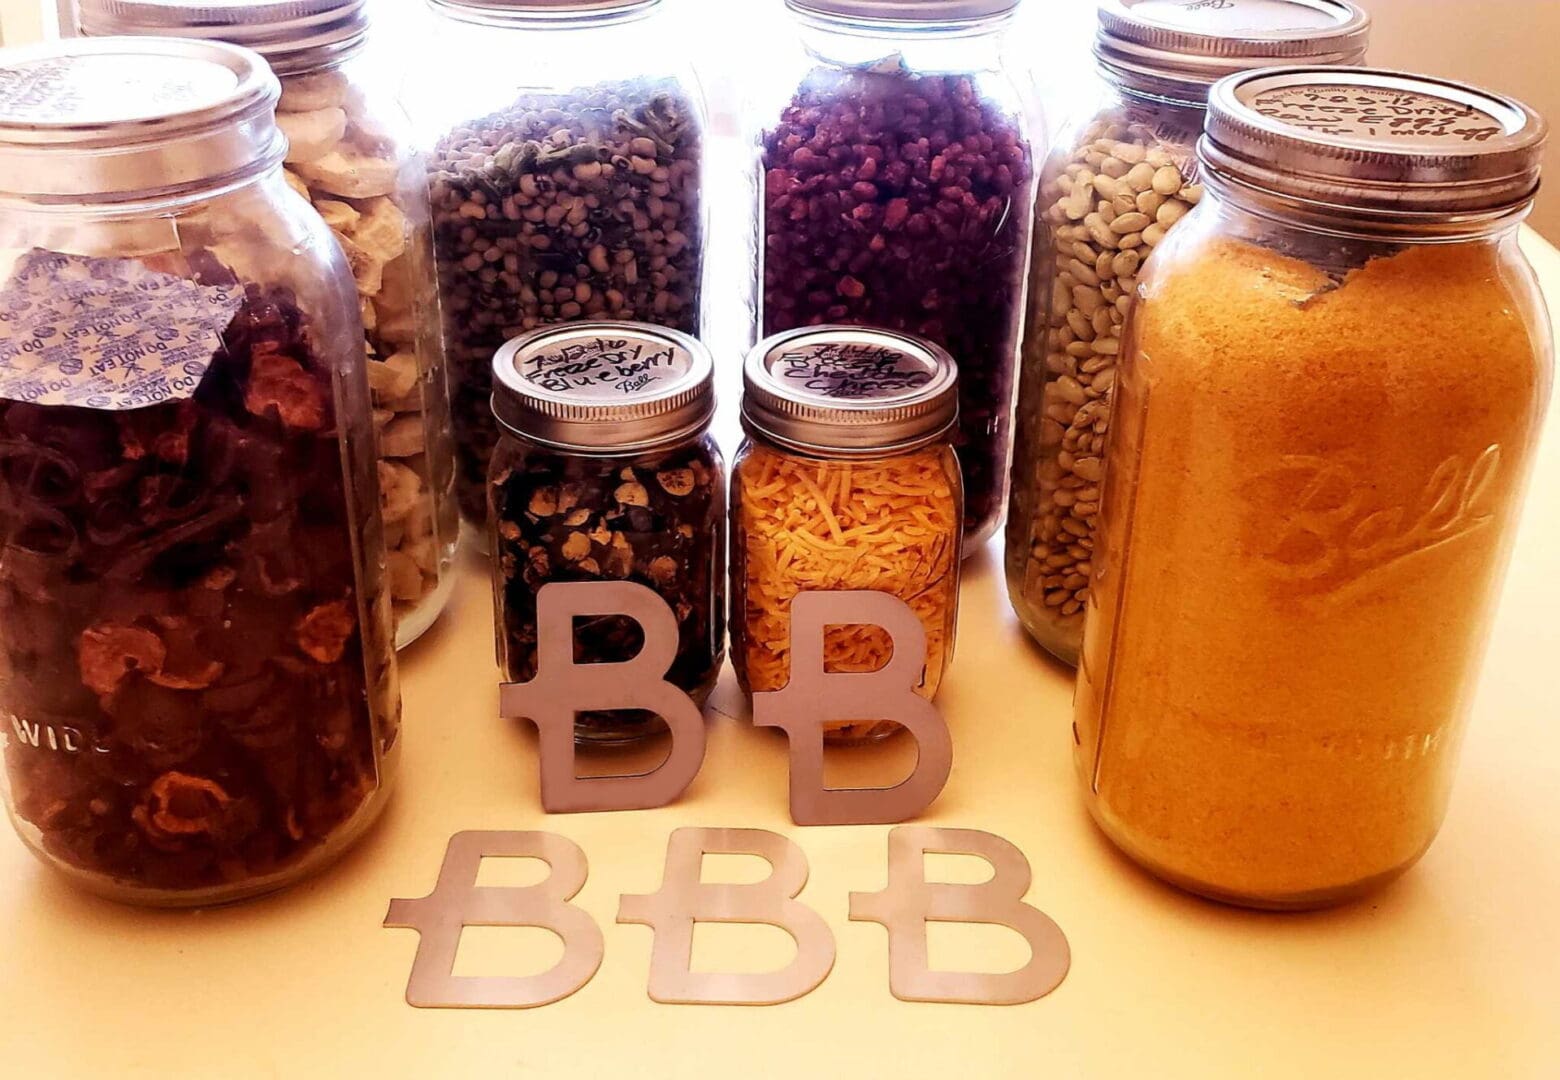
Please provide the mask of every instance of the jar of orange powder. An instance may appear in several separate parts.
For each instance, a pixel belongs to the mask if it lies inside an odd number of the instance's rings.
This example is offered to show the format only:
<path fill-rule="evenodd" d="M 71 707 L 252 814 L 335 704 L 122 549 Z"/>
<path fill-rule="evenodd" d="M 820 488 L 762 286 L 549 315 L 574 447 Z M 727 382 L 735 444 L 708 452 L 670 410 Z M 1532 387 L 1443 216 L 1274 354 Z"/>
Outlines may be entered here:
<path fill-rule="evenodd" d="M 926 630 L 927 658 L 918 693 L 933 698 L 952 657 L 959 582 L 963 492 L 952 440 L 958 414 L 956 365 L 947 352 L 927 342 L 900 334 L 848 327 L 814 327 L 783 333 L 760 343 L 746 361 L 742 420 L 747 437 L 734 463 L 732 486 L 732 652 L 738 681 L 745 694 L 783 689 L 790 678 L 790 605 L 804 591 L 870 590 L 891 593 L 913 608 Z M 825 637 L 826 668 L 838 672 L 869 672 L 879 669 L 892 655 L 893 642 L 875 625 L 831 626 Z M 887 722 L 838 724 L 825 734 L 833 742 L 869 741 L 895 733 L 899 725 Z"/>
<path fill-rule="evenodd" d="M 1292 68 L 1232 76 L 1215 87 L 1199 163 L 1208 196 L 1154 255 L 1124 337 L 1075 715 L 1076 758 L 1095 820 L 1133 858 L 1177 885 L 1224 901 L 1269 908 L 1311 908 L 1355 897 L 1397 876 L 1423 855 L 1439 828 L 1552 377 L 1550 326 L 1516 233 L 1536 191 L 1545 123 L 1519 103 L 1457 84 L 1376 70 Z"/>

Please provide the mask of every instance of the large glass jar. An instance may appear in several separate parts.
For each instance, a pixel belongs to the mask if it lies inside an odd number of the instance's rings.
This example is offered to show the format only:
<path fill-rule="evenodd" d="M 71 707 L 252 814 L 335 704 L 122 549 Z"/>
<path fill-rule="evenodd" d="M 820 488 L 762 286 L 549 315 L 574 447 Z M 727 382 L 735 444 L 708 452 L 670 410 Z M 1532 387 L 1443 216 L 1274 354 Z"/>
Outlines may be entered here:
<path fill-rule="evenodd" d="M 974 552 L 996 529 L 1006 504 L 1015 372 L 1024 304 L 1033 182 L 1023 98 L 1003 59 L 1002 34 L 1019 0 L 926 0 L 893 4 L 878 0 L 788 0 L 796 32 L 794 41 L 777 43 L 754 113 L 764 128 L 758 137 L 760 258 L 757 265 L 760 319 L 765 335 L 820 324 L 863 325 L 916 335 L 946 348 L 959 359 L 960 425 L 955 442 L 965 484 L 965 551 Z"/>
<path fill-rule="evenodd" d="M 1025 337 L 1020 372 L 1011 506 L 1005 539 L 1008 593 L 1021 622 L 1040 645 L 1069 665 L 1077 663 L 1089 590 L 1106 446 L 1122 329 L 1143 271 L 1166 236 L 1203 196 L 1193 160 L 1211 84 L 1227 73 L 1284 63 L 1357 64 L 1364 58 L 1370 21 L 1363 11 L 1345 0 L 1230 0 L 1217 4 L 1188 4 L 1170 0 L 1108 0 L 1100 5 L 1096 52 L 1099 76 L 1071 106 L 1075 111 L 1042 170 Z"/>
<path fill-rule="evenodd" d="M 355 278 L 365 336 L 381 477 L 389 575 L 399 647 L 414 641 L 439 617 L 453 588 L 452 564 L 460 527 L 454 493 L 454 462 L 423 167 L 414 150 L 391 84 L 363 51 L 368 25 L 363 0 L 274 0 L 245 4 L 190 2 L 186 0 L 81 0 L 79 21 L 86 35 L 145 34 L 224 40 L 260 51 L 282 82 L 277 122 L 288 139 L 285 179 L 316 208 L 341 245 Z"/>
<path fill-rule="evenodd" d="M 426 56 L 406 85 L 405 98 L 429 154 L 428 167 L 439 284 L 449 358 L 461 510 L 472 525 L 481 526 L 487 515 L 486 475 L 498 432 L 489 403 L 493 354 L 506 340 L 541 326 L 575 320 L 638 320 L 694 334 L 700 329 L 704 245 L 703 161 L 704 108 L 684 42 L 673 35 L 659 0 L 429 0 L 440 19 Z"/>
<path fill-rule="evenodd" d="M 1233 77 L 1215 88 L 1199 162 L 1209 196 L 1155 255 L 1124 340 L 1076 706 L 1076 759 L 1095 820 L 1132 857 L 1175 884 L 1229 902 L 1280 908 L 1319 906 L 1364 893 L 1407 869 L 1432 843 L 1446 806 L 1468 710 L 1552 379 L 1551 336 L 1533 274 L 1517 247 L 1517 228 L 1536 190 L 1544 122 L 1516 103 L 1451 83 L 1383 72 L 1295 68 Z"/>
<path fill-rule="evenodd" d="M 788 332 L 759 343 L 744 368 L 743 426 L 747 435 L 732 468 L 732 644 L 735 672 L 744 694 L 784 689 L 790 678 L 790 602 L 803 591 L 871 590 L 893 594 L 914 609 L 926 632 L 927 661 L 917 693 L 934 698 L 952 659 L 958 605 L 963 500 L 960 470 L 951 444 L 957 421 L 957 367 L 942 348 L 898 334 L 845 327 L 821 327 Z M 869 672 L 879 669 L 892 653 L 892 643 L 881 628 L 868 625 L 830 626 L 825 636 L 826 664 L 832 672 Z M 883 738 L 900 730 L 897 723 L 837 723 L 825 732 L 828 742 L 857 742 Z"/>
<path fill-rule="evenodd" d="M 651 588 L 672 608 L 680 634 L 675 660 L 665 677 L 702 706 L 714 685 L 724 658 L 725 477 L 720 453 L 708 430 L 715 402 L 711 353 L 691 336 L 645 324 L 590 322 L 532 332 L 505 345 L 494 360 L 494 412 L 503 432 L 492 457 L 489 494 L 498 659 L 506 680 L 523 683 L 537 675 L 537 595 L 551 582 L 629 581 Z M 616 664 L 634 658 L 645 644 L 641 627 L 627 616 L 588 619 L 575 630 L 578 661 Z M 576 740 L 582 743 L 627 743 L 665 731 L 662 718 L 637 709 L 577 713 Z"/>
<path fill-rule="evenodd" d="M 336 857 L 379 813 L 398 757 L 399 705 L 364 353 L 351 275 L 330 234 L 282 179 L 283 140 L 272 120 L 279 86 L 258 55 L 223 44 L 118 37 L 7 51 L 0 65 L 0 523 L 0 711 L 4 801 L 24 842 L 42 859 L 88 889 L 121 899 L 168 906 L 223 902 L 284 885 Z"/>

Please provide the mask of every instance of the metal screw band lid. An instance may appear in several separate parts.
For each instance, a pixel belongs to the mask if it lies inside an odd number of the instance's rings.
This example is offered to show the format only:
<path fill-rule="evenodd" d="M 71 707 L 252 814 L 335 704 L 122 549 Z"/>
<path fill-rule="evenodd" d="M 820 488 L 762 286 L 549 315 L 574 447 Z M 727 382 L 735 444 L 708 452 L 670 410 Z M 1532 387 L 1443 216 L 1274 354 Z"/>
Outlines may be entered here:
<path fill-rule="evenodd" d="M 1200 103 L 1213 83 L 1230 74 L 1257 68 L 1304 63 L 1324 65 L 1356 65 L 1364 62 L 1370 28 L 1370 16 L 1350 0 L 1100 0 L 1095 55 L 1108 77 L 1129 89 L 1181 101 Z"/>
<path fill-rule="evenodd" d="M 658 4 L 661 0 L 426 0 L 432 8 L 454 17 L 487 22 L 499 22 L 540 18 L 560 19 L 579 18 L 584 20 L 628 14 L 648 9 Z"/>
<path fill-rule="evenodd" d="M 69 39 L 5 50 L 0 56 L 0 195 L 46 200 L 120 201 L 135 197 L 150 197 L 263 170 L 280 161 L 286 145 L 273 120 L 280 84 L 259 54 L 232 45 L 168 38 Z"/>
<path fill-rule="evenodd" d="M 364 0 L 265 0 L 255 3 L 222 0 L 194 3 L 183 0 L 78 0 L 78 24 L 86 36 L 151 35 L 220 40 L 250 48 L 262 54 L 279 74 L 295 74 L 334 64 L 360 47 L 367 33 L 368 15 Z"/>
<path fill-rule="evenodd" d="M 591 453 L 640 450 L 686 438 L 706 428 L 714 413 L 713 363 L 709 350 L 694 337 L 661 327 L 631 322 L 589 321 L 545 328 L 511 339 L 494 355 L 492 409 L 502 425 L 521 437 L 557 447 Z"/>
<path fill-rule="evenodd" d="M 1452 81 L 1376 69 L 1287 68 L 1233 76 L 1214 87 L 1199 159 L 1212 178 L 1274 196 L 1366 214 L 1450 216 L 1503 214 L 1525 207 L 1536 194 L 1548 125 L 1537 113 L 1515 100 Z"/>
<path fill-rule="evenodd" d="M 807 327 L 776 335 L 759 343 L 744 363 L 743 417 L 750 426 L 775 441 L 795 449 L 860 454 L 904 451 L 944 437 L 958 419 L 957 368 L 952 356 L 935 344 L 898 333 L 844 326 Z"/>
<path fill-rule="evenodd" d="M 965 23 L 1010 16 L 1017 8 L 1021 0 L 786 0 L 787 6 L 796 12 L 835 18 L 856 19 L 874 22 L 922 23 Z"/>

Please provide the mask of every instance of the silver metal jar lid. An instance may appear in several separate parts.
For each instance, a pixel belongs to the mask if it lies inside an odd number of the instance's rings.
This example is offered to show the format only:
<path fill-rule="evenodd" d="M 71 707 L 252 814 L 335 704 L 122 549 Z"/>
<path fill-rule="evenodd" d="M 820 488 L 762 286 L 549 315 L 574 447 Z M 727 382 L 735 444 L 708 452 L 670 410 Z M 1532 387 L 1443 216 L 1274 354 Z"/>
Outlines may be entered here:
<path fill-rule="evenodd" d="M 499 349 L 493 360 L 493 412 L 502 425 L 524 439 L 588 454 L 640 450 L 690 437 L 708 425 L 714 413 L 713 361 L 708 348 L 691 336 L 665 328 L 633 322 L 589 321 L 544 328 L 512 339 Z"/>
<path fill-rule="evenodd" d="M 560 18 L 614 16 L 649 8 L 659 4 L 661 0 L 427 0 L 430 6 L 459 18 L 472 18 L 484 21 L 503 21 L 507 18 L 520 19 L 542 17 Z"/>
<path fill-rule="evenodd" d="M 1018 7 L 1020 0 L 786 0 L 788 8 L 802 13 L 836 18 L 857 19 L 876 22 L 925 23 L 957 23 L 981 21 L 1011 15 Z"/>
<path fill-rule="evenodd" d="M 364 0 L 261 0 L 257 2 L 211 0 L 201 4 L 184 0 L 78 0 L 78 24 L 86 36 L 153 35 L 224 41 L 253 49 L 263 55 L 279 75 L 296 74 L 329 66 L 357 49 L 366 37 L 369 19 Z"/>
<path fill-rule="evenodd" d="M 1230 74 L 1257 68 L 1296 64 L 1355 65 L 1364 62 L 1370 31 L 1370 16 L 1350 0 L 1100 0 L 1094 55 L 1109 78 L 1126 88 L 1176 100 L 1200 103 L 1213 83 Z"/>
<path fill-rule="evenodd" d="M 0 195 L 37 199 L 123 200 L 136 196 L 151 197 L 198 183 L 205 184 L 263 169 L 281 160 L 286 145 L 273 120 L 280 85 L 262 58 L 254 52 L 226 44 L 166 38 L 69 39 L 0 52 Z"/>
<path fill-rule="evenodd" d="M 1547 126 L 1541 117 L 1520 102 L 1456 82 L 1384 70 L 1305 67 L 1253 72 L 1230 77 L 1214 87 L 1198 157 L 1214 182 L 1231 182 L 1271 196 L 1358 214 L 1458 216 L 1501 215 L 1526 207 L 1537 191 Z"/>
<path fill-rule="evenodd" d="M 860 454 L 903 451 L 933 442 L 947 433 L 958 420 L 957 367 L 951 355 L 934 344 L 898 333 L 845 326 L 806 327 L 773 336 L 759 343 L 745 360 L 742 410 L 745 421 L 763 435 L 793 449 Z"/>

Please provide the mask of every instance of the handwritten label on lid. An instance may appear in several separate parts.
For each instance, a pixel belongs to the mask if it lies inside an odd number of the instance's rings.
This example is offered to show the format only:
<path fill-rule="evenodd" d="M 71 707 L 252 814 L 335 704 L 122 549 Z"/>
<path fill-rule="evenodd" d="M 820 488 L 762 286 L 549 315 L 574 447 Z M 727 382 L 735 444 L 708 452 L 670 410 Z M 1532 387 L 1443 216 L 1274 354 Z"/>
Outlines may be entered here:
<path fill-rule="evenodd" d="M 0 123 L 104 124 L 150 119 L 198 110 L 223 102 L 238 86 L 238 76 L 228 68 L 199 58 L 131 53 L 97 53 L 44 58 L 0 68 Z"/>
<path fill-rule="evenodd" d="M 205 286 L 177 276 L 155 271 L 134 260 L 93 258 L 34 249 L 20 259 L 12 276 L 0 292 L 0 399 L 52 406 L 68 405 L 109 411 L 129 410 L 192 396 L 221 344 L 221 333 L 241 305 L 244 293 L 240 285 Z"/>
<path fill-rule="evenodd" d="M 933 379 L 935 371 L 930 361 L 884 344 L 860 342 L 813 342 L 784 348 L 769 359 L 769 370 L 781 385 L 793 391 L 802 390 L 809 396 L 843 400 L 890 400 L 910 396 Z"/>
<path fill-rule="evenodd" d="M 1504 135 L 1508 130 L 1499 118 L 1473 104 L 1402 87 L 1322 84 L 1254 87 L 1241 95 L 1245 103 L 1259 114 L 1311 133 L 1387 140 L 1396 147 L 1442 151 L 1462 143 L 1480 143 Z"/>
<path fill-rule="evenodd" d="M 549 346 L 519 360 L 516 367 L 523 380 L 542 391 L 583 402 L 631 400 L 669 390 L 692 369 L 692 359 L 688 352 L 671 341 L 641 336 L 596 335 Z"/>
<path fill-rule="evenodd" d="M 1245 33 L 1276 33 L 1305 30 L 1327 30 L 1338 26 L 1347 13 L 1344 8 L 1333 8 L 1302 0 L 1143 0 L 1131 5 L 1132 16 L 1156 25 L 1192 32 L 1221 36 Z"/>

